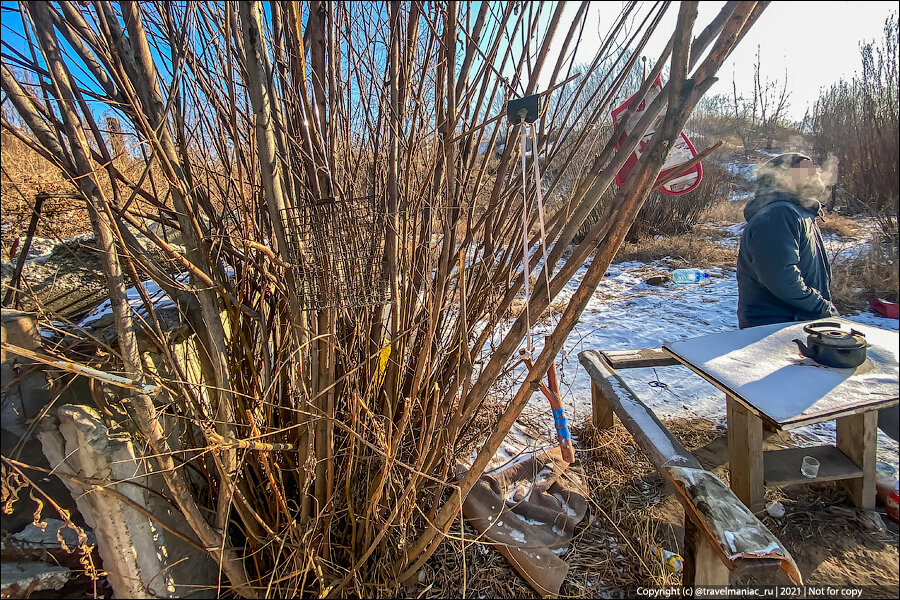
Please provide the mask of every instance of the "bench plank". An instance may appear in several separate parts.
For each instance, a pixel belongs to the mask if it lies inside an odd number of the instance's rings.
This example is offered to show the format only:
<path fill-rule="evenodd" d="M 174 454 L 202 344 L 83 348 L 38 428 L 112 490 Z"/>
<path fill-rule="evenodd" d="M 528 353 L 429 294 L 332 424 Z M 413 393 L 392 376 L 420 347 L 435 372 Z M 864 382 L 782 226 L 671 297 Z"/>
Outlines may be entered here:
<path fill-rule="evenodd" d="M 666 352 L 661 348 L 656 348 L 652 349 L 629 350 L 615 351 L 600 351 L 600 353 L 613 368 L 617 370 L 632 368 L 671 366 L 682 365 L 682 363 L 672 355 Z"/>
<path fill-rule="evenodd" d="M 696 537 L 704 547 L 693 544 L 690 552 L 702 555 L 711 550 L 729 570 L 735 571 L 749 566 L 776 563 L 798 586 L 803 581 L 793 559 L 777 539 L 735 495 L 733 491 L 715 475 L 703 469 L 698 460 L 672 435 L 651 410 L 646 407 L 609 364 L 599 353 L 590 350 L 579 353 L 579 360 L 629 432 L 647 455 L 651 462 L 676 490 L 676 496 L 684 507 L 686 516 L 699 531 Z M 722 576 L 709 571 L 706 559 L 702 579 L 714 580 Z"/>

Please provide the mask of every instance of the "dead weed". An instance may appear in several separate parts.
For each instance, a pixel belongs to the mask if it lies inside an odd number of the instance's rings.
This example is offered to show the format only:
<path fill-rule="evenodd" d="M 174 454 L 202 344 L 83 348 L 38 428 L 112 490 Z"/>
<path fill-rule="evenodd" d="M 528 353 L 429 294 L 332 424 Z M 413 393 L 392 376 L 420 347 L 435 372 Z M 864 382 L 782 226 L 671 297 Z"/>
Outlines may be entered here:
<path fill-rule="evenodd" d="M 838 255 L 832 262 L 832 282 L 831 289 L 833 301 L 840 311 L 865 310 L 868 299 L 872 297 L 880 298 L 897 303 L 900 286 L 897 264 L 897 250 L 895 246 L 873 243 L 865 251 L 856 256 Z"/>
<path fill-rule="evenodd" d="M 738 201 L 725 201 L 720 202 L 708 209 L 703 216 L 703 220 L 709 222 L 721 225 L 731 225 L 744 222 L 743 210 L 745 203 Z"/>
<path fill-rule="evenodd" d="M 616 256 L 616 261 L 633 261 L 649 263 L 666 258 L 672 260 L 674 268 L 692 266 L 734 268 L 737 258 L 737 246 L 724 246 L 717 242 L 724 237 L 720 230 L 710 227 L 696 226 L 692 232 L 676 236 L 655 238 L 642 241 L 637 244 L 627 243 L 622 246 Z"/>
<path fill-rule="evenodd" d="M 852 220 L 846 217 L 836 213 L 827 213 L 820 221 L 820 229 L 823 234 L 831 233 L 843 238 L 854 238 L 858 236 L 861 230 L 860 226 Z"/>

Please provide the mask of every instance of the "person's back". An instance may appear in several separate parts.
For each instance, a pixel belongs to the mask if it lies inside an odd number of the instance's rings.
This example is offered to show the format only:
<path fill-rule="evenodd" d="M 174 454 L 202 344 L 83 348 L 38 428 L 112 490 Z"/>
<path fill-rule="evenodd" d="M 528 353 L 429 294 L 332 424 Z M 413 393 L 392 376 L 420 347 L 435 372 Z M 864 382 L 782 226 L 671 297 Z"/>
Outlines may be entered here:
<path fill-rule="evenodd" d="M 832 303 L 830 294 L 831 271 L 820 232 L 815 220 L 822 208 L 817 198 L 825 189 L 812 160 L 801 154 L 791 153 L 775 157 L 760 168 L 754 197 L 743 209 L 747 222 L 740 244 L 737 267 L 738 297 L 738 320 L 740 328 L 785 322 L 811 320 L 840 314 Z M 900 432 L 900 408 L 895 406 L 879 410 L 878 428 L 896 441 Z"/>
<path fill-rule="evenodd" d="M 786 154 L 773 159 L 761 167 L 755 196 L 744 209 L 744 215 L 748 222 L 742 236 L 737 265 L 738 297 L 738 321 L 741 328 L 783 322 L 814 319 L 838 313 L 831 301 L 830 286 L 831 272 L 820 231 L 815 221 L 821 207 L 815 196 L 825 190 L 812 161 L 802 154 Z"/>

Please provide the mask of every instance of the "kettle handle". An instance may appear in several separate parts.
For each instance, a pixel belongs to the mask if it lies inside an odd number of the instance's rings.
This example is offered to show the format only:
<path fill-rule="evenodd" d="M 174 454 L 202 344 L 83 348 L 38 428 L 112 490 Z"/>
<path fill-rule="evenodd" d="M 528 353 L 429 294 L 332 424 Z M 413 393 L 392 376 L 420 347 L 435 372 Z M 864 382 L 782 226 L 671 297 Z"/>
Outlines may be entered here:
<path fill-rule="evenodd" d="M 821 336 L 822 331 L 818 331 L 819 328 L 824 328 L 828 327 L 841 329 L 841 324 L 837 322 L 821 321 L 819 322 L 811 323 L 804 326 L 803 329 L 804 332 L 810 335 Z"/>

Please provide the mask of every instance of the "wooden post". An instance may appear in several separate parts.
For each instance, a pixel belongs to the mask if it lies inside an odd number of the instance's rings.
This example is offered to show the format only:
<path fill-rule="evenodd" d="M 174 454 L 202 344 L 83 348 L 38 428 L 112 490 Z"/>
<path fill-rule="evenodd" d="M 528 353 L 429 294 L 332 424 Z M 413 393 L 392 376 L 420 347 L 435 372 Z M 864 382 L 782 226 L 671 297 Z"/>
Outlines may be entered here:
<path fill-rule="evenodd" d="M 592 422 L 595 429 L 599 430 L 603 430 L 612 428 L 614 424 L 614 414 L 612 406 L 607 399 L 600 388 L 592 380 L 590 386 L 591 390 L 592 410 Z"/>
<path fill-rule="evenodd" d="M 875 506 L 875 469 L 877 442 L 876 428 L 877 424 L 877 411 L 871 410 L 860 414 L 852 415 L 836 419 L 836 446 L 863 471 L 863 477 L 844 480 L 844 485 L 848 490 L 855 505 L 861 508 L 871 508 Z"/>
<path fill-rule="evenodd" d="M 727 405 L 727 423 L 730 475 L 730 485 L 735 494 L 751 511 L 755 512 L 763 508 L 764 500 L 764 484 L 762 438 L 762 420 L 746 408 L 730 395 L 726 395 Z"/>
<path fill-rule="evenodd" d="M 707 536 L 703 535 L 688 515 L 685 515 L 684 523 L 683 580 L 683 585 L 692 587 L 699 586 L 729 586 L 729 570 L 710 543 Z"/>

